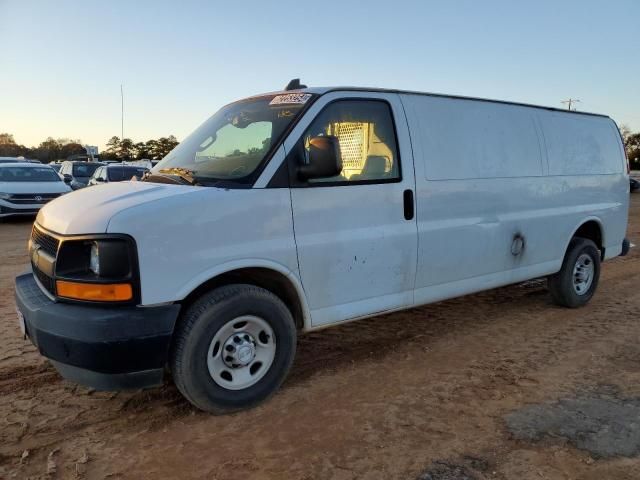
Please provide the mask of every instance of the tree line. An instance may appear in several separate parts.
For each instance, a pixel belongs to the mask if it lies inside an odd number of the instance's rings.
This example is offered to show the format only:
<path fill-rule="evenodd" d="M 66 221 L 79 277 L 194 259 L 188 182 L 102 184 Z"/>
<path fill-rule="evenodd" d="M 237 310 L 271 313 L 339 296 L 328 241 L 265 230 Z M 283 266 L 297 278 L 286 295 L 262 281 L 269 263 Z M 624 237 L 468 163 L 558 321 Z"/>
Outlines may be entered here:
<path fill-rule="evenodd" d="M 0 133 L 0 156 L 13 157 L 23 157 L 31 159 L 36 159 L 46 163 L 60 159 L 65 159 L 71 155 L 87 153 L 79 140 L 64 138 L 56 139 L 49 137 L 36 147 L 28 147 L 16 143 L 12 134 L 6 133 Z"/>
<path fill-rule="evenodd" d="M 161 137 L 157 139 L 152 139 L 145 142 L 140 142 L 134 143 L 131 139 L 127 138 L 120 139 L 116 136 L 111 137 L 106 144 L 107 149 L 100 154 L 101 159 L 113 159 L 136 160 L 146 159 L 155 160 L 161 159 L 169 153 L 179 143 L 175 136 L 171 135 L 167 137 Z"/>
<path fill-rule="evenodd" d="M 640 170 L 640 132 L 632 133 L 629 128 L 623 125 L 620 129 L 629 163 L 632 170 Z"/>
<path fill-rule="evenodd" d="M 44 163 L 67 159 L 70 155 L 85 154 L 86 150 L 79 139 L 60 138 L 56 139 L 49 137 L 35 147 L 27 147 L 16 142 L 13 135 L 8 133 L 0 133 L 0 157 L 22 157 L 30 159 L 36 159 Z M 106 143 L 107 149 L 100 153 L 100 158 L 105 160 L 109 159 L 116 160 L 133 160 L 148 159 L 153 160 L 160 159 L 167 155 L 178 143 L 174 135 L 136 143 L 128 138 L 121 139 L 115 135 Z"/>

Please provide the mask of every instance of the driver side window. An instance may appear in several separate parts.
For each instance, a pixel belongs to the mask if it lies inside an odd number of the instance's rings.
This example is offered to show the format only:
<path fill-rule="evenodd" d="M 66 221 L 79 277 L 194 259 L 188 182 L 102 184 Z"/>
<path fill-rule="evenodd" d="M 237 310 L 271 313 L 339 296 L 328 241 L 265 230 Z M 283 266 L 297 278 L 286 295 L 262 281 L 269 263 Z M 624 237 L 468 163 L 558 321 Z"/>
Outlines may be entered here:
<path fill-rule="evenodd" d="M 312 137 L 333 135 L 338 138 L 343 169 L 340 174 L 334 177 L 308 180 L 312 183 L 338 183 L 399 181 L 400 172 L 395 131 L 390 107 L 386 102 L 374 100 L 341 100 L 328 105 L 312 123 L 303 136 L 305 159 L 308 163 L 309 145 Z"/>

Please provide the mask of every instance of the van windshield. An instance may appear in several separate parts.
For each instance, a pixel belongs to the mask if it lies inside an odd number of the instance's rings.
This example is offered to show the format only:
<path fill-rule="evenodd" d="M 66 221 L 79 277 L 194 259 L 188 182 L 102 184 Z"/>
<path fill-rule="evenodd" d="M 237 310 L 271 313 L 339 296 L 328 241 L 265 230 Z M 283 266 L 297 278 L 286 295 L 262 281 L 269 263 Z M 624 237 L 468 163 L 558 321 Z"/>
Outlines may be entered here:
<path fill-rule="evenodd" d="M 254 179 L 253 175 L 290 124 L 298 117 L 313 95 L 305 93 L 290 93 L 292 94 L 271 95 L 234 103 L 222 108 L 175 148 L 160 162 L 153 168 L 152 175 L 173 169 L 187 169 L 197 181 L 203 182 L 221 180 L 228 180 L 239 183 L 249 183 Z"/>

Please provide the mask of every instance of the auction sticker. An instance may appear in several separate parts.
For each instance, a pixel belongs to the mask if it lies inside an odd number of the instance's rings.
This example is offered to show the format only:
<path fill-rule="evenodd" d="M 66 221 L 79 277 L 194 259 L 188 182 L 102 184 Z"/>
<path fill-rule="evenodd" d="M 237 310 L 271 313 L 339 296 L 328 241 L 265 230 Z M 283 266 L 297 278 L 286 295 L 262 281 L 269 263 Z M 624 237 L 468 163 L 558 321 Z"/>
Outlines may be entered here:
<path fill-rule="evenodd" d="M 276 95 L 270 102 L 269 105 L 282 105 L 301 104 L 305 104 L 309 99 L 312 95 L 308 93 L 292 93 L 290 94 Z"/>

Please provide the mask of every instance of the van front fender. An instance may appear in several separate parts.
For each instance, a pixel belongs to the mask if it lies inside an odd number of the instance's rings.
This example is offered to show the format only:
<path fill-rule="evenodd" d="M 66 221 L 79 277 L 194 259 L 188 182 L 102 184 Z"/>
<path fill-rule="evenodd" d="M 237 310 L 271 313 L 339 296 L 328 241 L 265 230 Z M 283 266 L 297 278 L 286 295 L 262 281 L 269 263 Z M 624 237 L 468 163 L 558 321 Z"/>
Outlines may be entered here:
<path fill-rule="evenodd" d="M 310 312 L 305 292 L 302 284 L 298 276 L 292 271 L 283 265 L 270 260 L 257 258 L 249 258 L 251 259 L 236 260 L 224 263 L 203 271 L 193 278 L 179 289 L 176 295 L 176 301 L 182 301 L 198 288 L 208 282 L 222 275 L 231 273 L 239 270 L 251 268 L 260 268 L 270 270 L 278 273 L 287 278 L 295 290 L 302 310 L 303 318 L 303 329 L 308 330 L 311 326 L 311 319 Z"/>

